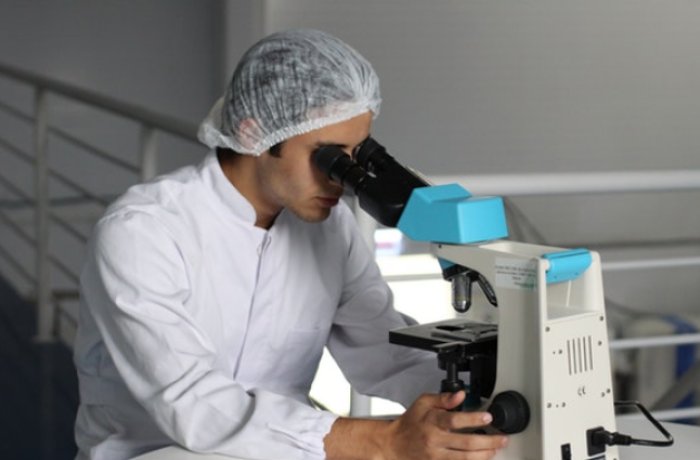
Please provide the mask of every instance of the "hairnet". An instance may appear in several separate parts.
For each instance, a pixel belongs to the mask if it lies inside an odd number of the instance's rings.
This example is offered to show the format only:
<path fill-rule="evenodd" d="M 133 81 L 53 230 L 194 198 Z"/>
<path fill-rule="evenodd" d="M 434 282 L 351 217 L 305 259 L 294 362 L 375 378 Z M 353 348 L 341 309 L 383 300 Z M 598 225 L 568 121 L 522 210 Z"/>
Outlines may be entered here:
<path fill-rule="evenodd" d="M 242 58 L 223 97 L 216 102 L 207 117 L 200 126 L 198 134 L 199 140 L 211 148 L 220 147 L 229 148 L 237 152 L 258 155 L 288 138 L 352 118 L 368 111 L 378 116 L 381 101 L 378 78 L 370 63 L 351 47 L 332 35 L 317 30 L 299 29 L 272 34 L 252 46 Z"/>

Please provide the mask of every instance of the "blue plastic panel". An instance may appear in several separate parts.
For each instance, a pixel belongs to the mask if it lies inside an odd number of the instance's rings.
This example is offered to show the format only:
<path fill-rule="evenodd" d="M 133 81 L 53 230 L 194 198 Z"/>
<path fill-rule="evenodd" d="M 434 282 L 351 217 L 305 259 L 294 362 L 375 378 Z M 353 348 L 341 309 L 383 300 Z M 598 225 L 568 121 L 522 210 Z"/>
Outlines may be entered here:
<path fill-rule="evenodd" d="M 575 279 L 585 272 L 592 262 L 592 258 L 590 252 L 584 248 L 574 249 L 544 254 L 541 256 L 550 262 L 550 267 L 546 273 L 547 283 L 555 283 L 567 281 Z"/>
<path fill-rule="evenodd" d="M 501 197 L 472 197 L 470 193 L 458 184 L 448 184 L 414 189 L 399 221 L 397 227 L 410 238 L 417 241 L 437 242 L 455 244 L 471 244 L 508 237 L 504 207 Z"/>

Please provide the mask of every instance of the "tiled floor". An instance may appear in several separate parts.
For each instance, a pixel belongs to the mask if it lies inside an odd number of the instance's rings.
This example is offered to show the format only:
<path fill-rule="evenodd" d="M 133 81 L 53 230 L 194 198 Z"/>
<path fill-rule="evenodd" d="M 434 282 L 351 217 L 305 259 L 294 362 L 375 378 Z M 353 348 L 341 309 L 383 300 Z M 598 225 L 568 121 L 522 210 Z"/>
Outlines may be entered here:
<path fill-rule="evenodd" d="M 73 426 L 78 399 L 76 378 L 69 350 L 61 344 L 38 345 L 31 340 L 35 333 L 33 307 L 25 302 L 0 278 L 0 460 L 68 460 L 74 458 L 76 449 L 73 439 Z"/>

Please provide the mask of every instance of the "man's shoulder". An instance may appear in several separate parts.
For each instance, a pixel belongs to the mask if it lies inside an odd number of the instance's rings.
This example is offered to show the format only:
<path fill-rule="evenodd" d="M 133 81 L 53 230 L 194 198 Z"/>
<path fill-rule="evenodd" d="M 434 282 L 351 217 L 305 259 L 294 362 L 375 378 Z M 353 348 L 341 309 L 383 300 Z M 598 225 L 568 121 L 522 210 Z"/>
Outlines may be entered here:
<path fill-rule="evenodd" d="M 111 204 L 107 208 L 96 224 L 96 231 L 118 228 L 127 232 L 139 228 L 149 228 L 155 232 L 159 232 L 159 227 L 163 229 L 173 228 L 175 224 L 189 218 L 190 208 L 187 203 L 196 199 L 201 188 L 196 166 L 188 166 L 157 177 L 150 181 L 131 186 Z"/>
<path fill-rule="evenodd" d="M 133 185 L 129 188 L 109 206 L 105 212 L 104 218 L 134 211 L 140 211 L 146 213 L 155 213 L 166 212 L 181 205 L 186 198 L 196 194 L 201 183 L 195 166 L 186 166 L 172 172 L 157 177 L 150 181 Z"/>

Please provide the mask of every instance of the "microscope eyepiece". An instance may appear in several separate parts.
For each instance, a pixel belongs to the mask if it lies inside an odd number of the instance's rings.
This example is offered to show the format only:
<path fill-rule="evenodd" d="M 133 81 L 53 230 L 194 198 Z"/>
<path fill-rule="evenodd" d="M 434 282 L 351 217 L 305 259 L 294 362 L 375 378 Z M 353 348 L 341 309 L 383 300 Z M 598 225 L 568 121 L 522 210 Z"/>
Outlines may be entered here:
<path fill-rule="evenodd" d="M 358 188 L 368 175 L 359 164 L 352 160 L 350 156 L 338 146 L 334 145 L 330 145 L 321 147 L 313 152 L 312 156 L 312 160 L 317 167 L 333 181 L 338 183 L 351 192 L 356 193 Z"/>
<path fill-rule="evenodd" d="M 364 140 L 355 154 L 356 160 L 363 168 L 371 172 L 374 167 L 374 162 L 381 161 L 382 159 L 387 160 L 394 160 L 386 151 L 384 147 L 371 137 Z"/>
<path fill-rule="evenodd" d="M 384 226 L 395 227 L 414 188 L 428 185 L 425 181 L 401 165 L 387 153 L 383 146 L 369 136 L 360 146 L 355 155 L 357 162 L 352 159 L 340 146 L 334 145 L 323 146 L 313 152 L 312 160 L 316 167 L 334 181 L 342 185 L 344 189 L 356 195 L 362 208 Z"/>

